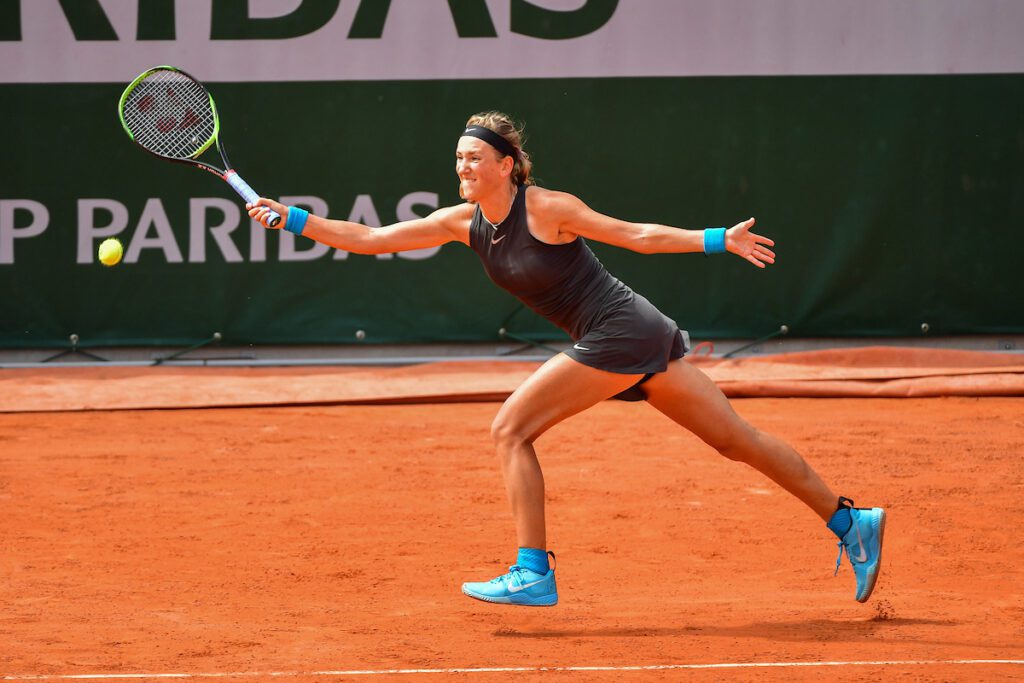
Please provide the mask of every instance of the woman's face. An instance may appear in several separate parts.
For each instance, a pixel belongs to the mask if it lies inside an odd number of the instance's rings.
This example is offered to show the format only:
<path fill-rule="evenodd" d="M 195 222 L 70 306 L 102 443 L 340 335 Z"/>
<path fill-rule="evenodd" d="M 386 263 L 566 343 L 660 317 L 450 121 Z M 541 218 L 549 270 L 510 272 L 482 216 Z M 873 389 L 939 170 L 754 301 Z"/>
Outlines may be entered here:
<path fill-rule="evenodd" d="M 487 143 L 475 137 L 464 136 L 459 139 L 456 152 L 456 172 L 460 180 L 460 195 L 468 201 L 478 201 L 484 196 L 507 183 L 513 164 L 505 162 L 509 157 L 499 158 L 499 153 Z"/>

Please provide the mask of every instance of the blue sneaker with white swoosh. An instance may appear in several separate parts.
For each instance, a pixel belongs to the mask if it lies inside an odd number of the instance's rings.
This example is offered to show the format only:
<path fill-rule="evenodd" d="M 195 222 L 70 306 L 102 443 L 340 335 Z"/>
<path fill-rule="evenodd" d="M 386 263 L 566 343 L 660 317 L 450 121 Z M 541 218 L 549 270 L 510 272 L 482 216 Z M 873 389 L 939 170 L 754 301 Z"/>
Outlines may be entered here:
<path fill-rule="evenodd" d="M 868 600 L 875 586 L 881 567 L 881 557 L 886 518 L 885 511 L 881 508 L 854 508 L 849 500 L 852 525 L 839 542 L 839 553 L 836 564 L 836 573 L 838 573 L 844 549 L 853 569 L 856 580 L 856 600 L 863 603 Z"/>
<path fill-rule="evenodd" d="M 552 606 L 557 604 L 558 598 L 553 566 L 544 575 L 517 565 L 509 567 L 509 572 L 487 582 L 465 582 L 462 587 L 463 593 L 472 598 L 490 603 L 532 606 Z"/>

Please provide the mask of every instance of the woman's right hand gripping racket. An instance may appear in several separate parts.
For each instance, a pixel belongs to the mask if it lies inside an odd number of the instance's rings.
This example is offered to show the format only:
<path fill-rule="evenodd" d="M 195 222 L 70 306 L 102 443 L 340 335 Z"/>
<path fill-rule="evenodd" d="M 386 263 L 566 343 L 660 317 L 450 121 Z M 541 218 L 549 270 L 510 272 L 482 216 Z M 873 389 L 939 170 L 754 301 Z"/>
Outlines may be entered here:
<path fill-rule="evenodd" d="M 184 71 L 170 66 L 158 66 L 145 71 L 127 86 L 119 101 L 119 116 L 124 129 L 132 140 L 145 150 L 160 158 L 175 162 L 191 164 L 215 174 L 227 182 L 247 203 L 255 203 L 260 197 L 231 167 L 224 147 L 219 138 L 219 119 L 213 98 L 203 85 Z M 221 158 L 224 169 L 196 160 L 215 143 Z M 278 213 L 272 211 L 266 224 L 276 228 L 282 219 Z"/>

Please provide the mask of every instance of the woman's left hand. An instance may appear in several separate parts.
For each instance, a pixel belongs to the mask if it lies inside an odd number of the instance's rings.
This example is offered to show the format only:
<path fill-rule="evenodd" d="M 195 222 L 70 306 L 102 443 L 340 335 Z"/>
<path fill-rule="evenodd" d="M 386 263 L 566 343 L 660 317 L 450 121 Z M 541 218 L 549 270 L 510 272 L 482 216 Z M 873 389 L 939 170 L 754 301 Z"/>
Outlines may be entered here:
<path fill-rule="evenodd" d="M 745 259 L 758 267 L 763 268 L 768 264 L 775 264 L 775 254 L 769 247 L 774 247 L 774 241 L 764 236 L 756 234 L 750 231 L 756 220 L 752 217 L 747 220 L 739 223 L 726 231 L 726 250 Z"/>

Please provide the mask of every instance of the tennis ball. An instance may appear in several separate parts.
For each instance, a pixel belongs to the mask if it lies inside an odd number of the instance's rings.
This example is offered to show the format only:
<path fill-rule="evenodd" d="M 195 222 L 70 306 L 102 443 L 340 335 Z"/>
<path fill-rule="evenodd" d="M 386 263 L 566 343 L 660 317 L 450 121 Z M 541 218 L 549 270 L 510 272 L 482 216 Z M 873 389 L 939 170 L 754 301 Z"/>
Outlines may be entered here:
<path fill-rule="evenodd" d="M 123 254 L 123 247 L 121 242 L 115 238 L 108 238 L 101 243 L 98 250 L 98 257 L 101 263 L 107 266 L 114 266 L 120 262 Z"/>

